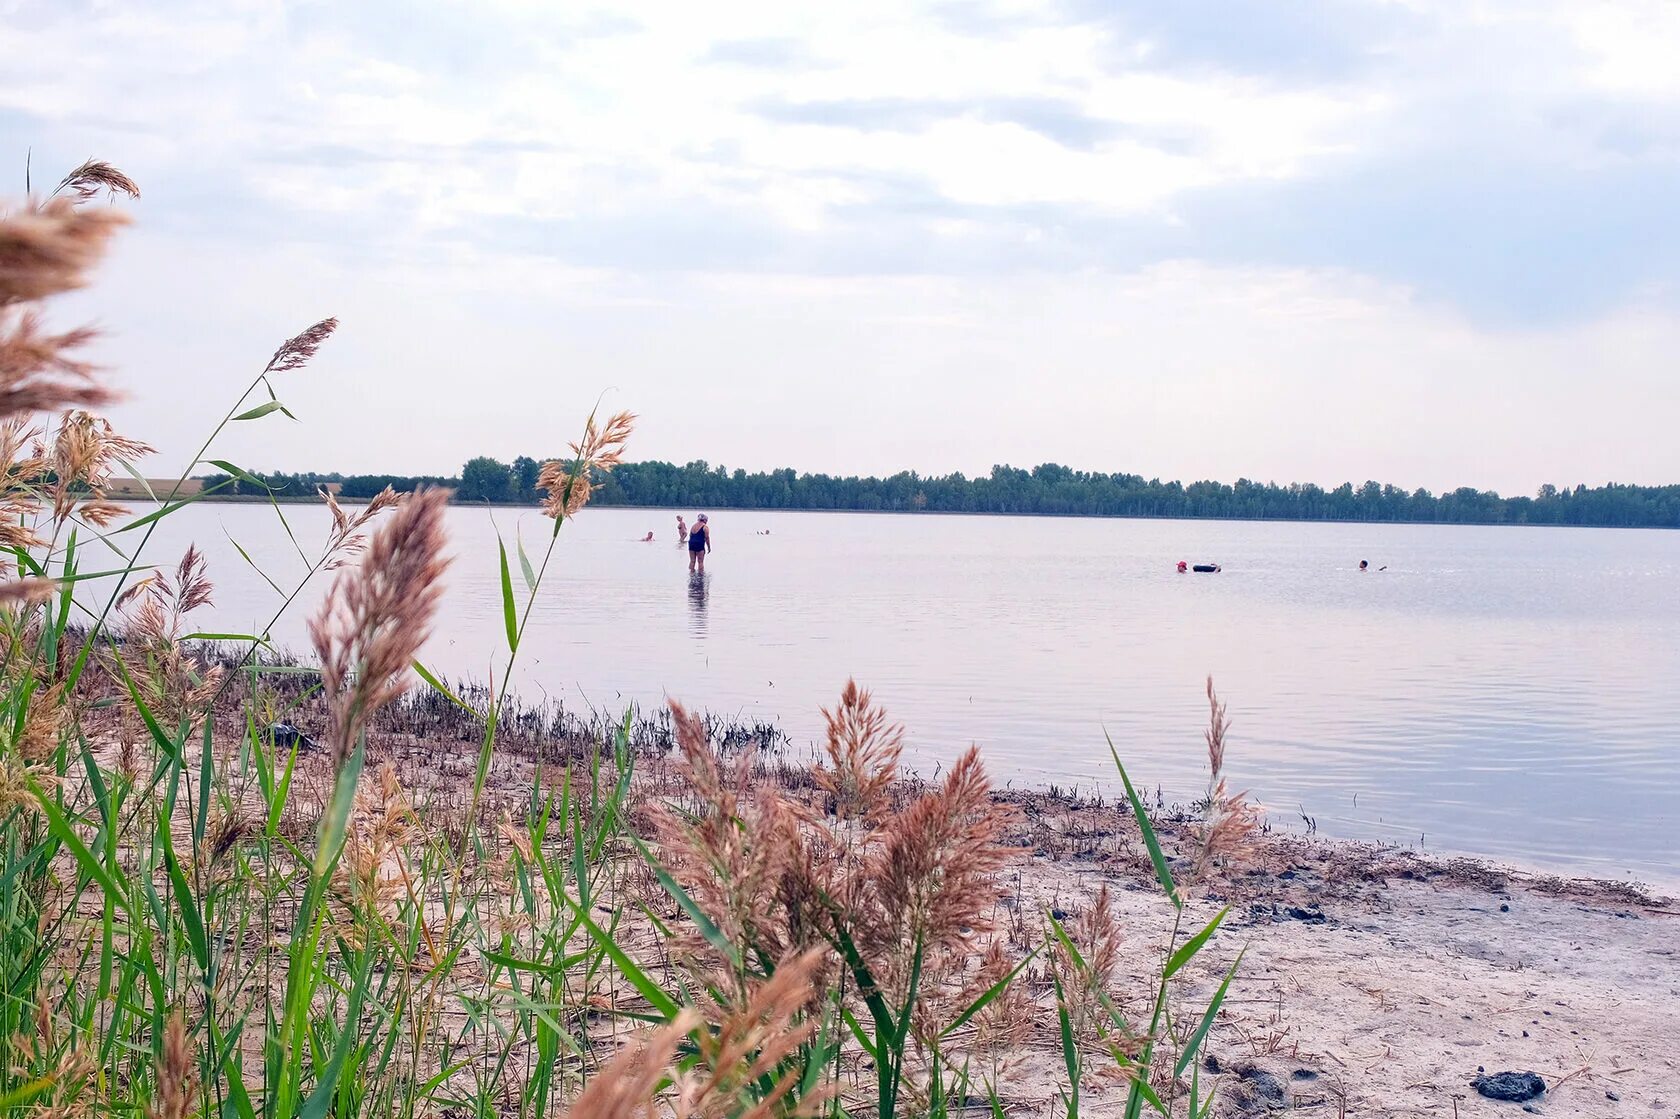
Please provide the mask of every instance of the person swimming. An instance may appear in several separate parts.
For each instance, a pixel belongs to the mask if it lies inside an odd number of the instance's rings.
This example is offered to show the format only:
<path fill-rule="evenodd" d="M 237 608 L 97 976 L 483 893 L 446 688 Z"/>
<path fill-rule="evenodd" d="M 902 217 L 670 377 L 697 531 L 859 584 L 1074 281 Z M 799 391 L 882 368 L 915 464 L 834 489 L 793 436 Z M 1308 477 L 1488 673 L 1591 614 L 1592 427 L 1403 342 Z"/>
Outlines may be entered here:
<path fill-rule="evenodd" d="M 700 514 L 688 538 L 689 566 L 690 572 L 704 574 L 705 554 L 710 551 L 711 542 L 708 518 L 707 514 Z"/>
<path fill-rule="evenodd" d="M 641 542 L 653 542 L 655 538 L 653 531 L 649 531 L 644 537 Z"/>
<path fill-rule="evenodd" d="M 1359 572 L 1364 572 L 1368 571 L 1368 561 L 1363 559 L 1359 561 L 1358 568 Z"/>

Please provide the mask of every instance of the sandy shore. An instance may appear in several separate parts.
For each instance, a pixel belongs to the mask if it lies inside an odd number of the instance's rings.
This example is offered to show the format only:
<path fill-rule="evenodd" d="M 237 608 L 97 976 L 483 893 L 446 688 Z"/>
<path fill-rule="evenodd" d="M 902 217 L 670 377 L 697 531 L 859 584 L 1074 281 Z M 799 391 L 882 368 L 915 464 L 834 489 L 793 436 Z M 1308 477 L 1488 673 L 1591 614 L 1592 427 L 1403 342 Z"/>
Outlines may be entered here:
<path fill-rule="evenodd" d="M 1622 884 L 1518 873 L 1473 860 L 1434 860 L 1349 841 L 1266 837 L 1251 863 L 1190 894 L 1189 912 L 1203 923 L 1226 903 L 1234 909 L 1210 951 L 1193 965 L 1204 1001 L 1240 949 L 1246 955 L 1208 1047 L 1209 1066 L 1222 1072 L 1223 1115 L 1254 1115 L 1297 1110 L 1317 1115 L 1490 1115 L 1522 1112 L 1525 1105 L 1484 1099 L 1470 1084 L 1479 1072 L 1534 1071 L 1546 1081 L 1547 1093 L 1525 1106 L 1533 1113 L 1586 1116 L 1680 1116 L 1680 907 Z M 1126 961 L 1139 990 L 1171 914 L 1145 863 L 1135 854 L 1057 857 L 1054 840 L 1124 827 L 1115 809 L 1089 808 L 1054 813 L 1042 829 L 1051 842 L 1021 875 L 1023 901 L 1076 914 L 1108 880 L 1119 913 L 1142 947 Z M 1086 1106 L 1092 1115 L 1118 1111 L 1119 1092 L 1094 1092 Z M 1054 1082 L 1056 1053 L 1033 1056 L 1033 1081 Z M 1183 823 L 1164 822 L 1168 845 L 1186 838 Z M 1014 1101 L 1026 1111 L 1049 1105 L 1049 1094 Z M 1038 1039 L 1047 1050 L 1055 1041 L 1048 1026 Z"/>
<path fill-rule="evenodd" d="M 1208 949 L 1187 970 L 1190 1004 L 1203 1006 L 1239 950 L 1246 954 L 1206 1050 L 1223 1099 L 1218 1115 L 1248 1116 L 1296 1111 L 1323 1116 L 1435 1116 L 1519 1114 L 1680 1117 L 1680 904 L 1624 883 L 1518 872 L 1469 858 L 1438 858 L 1357 842 L 1267 833 L 1241 863 L 1225 866 L 1187 893 L 1187 929 L 1197 928 L 1226 904 L 1234 911 Z M 1012 947 L 1023 952 L 1042 932 L 1048 911 L 1075 919 L 1106 881 L 1128 938 L 1119 1001 L 1141 1003 L 1149 994 L 1173 912 L 1156 882 L 1129 806 L 1014 791 L 998 794 L 1018 815 L 1009 838 L 1023 853 L 999 885 L 1000 927 L 1013 926 Z M 1012 1115 L 1047 1114 L 1064 1080 L 1054 1000 L 1045 976 L 1028 969 L 1039 1014 L 1006 1082 L 1006 1102 Z M 1482 1072 L 1538 1072 L 1548 1091 L 1527 1105 L 1484 1099 L 1470 1084 Z M 1199 834 L 1193 816 L 1166 808 L 1155 813 L 1163 844 L 1176 867 L 1187 868 Z M 497 758 L 491 783 L 517 805 L 529 794 L 530 763 L 511 750 Z M 441 762 L 434 747 L 396 750 L 415 765 L 408 776 L 451 783 L 450 770 L 468 771 L 469 758 Z M 1089 1116 L 1120 1113 L 1123 1090 L 1093 1081 L 1081 1106 Z M 644 794 L 674 789 L 668 757 L 637 762 Z M 772 761 L 761 777 L 798 795 L 810 787 L 804 768 Z"/>

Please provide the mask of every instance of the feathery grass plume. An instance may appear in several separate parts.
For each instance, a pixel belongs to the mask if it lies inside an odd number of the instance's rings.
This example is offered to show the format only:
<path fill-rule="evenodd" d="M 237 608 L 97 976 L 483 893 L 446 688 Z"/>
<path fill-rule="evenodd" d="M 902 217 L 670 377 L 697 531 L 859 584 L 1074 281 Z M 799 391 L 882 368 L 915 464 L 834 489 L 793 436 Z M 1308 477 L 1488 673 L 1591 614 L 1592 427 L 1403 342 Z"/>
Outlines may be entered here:
<path fill-rule="evenodd" d="M 61 519 L 69 514 L 84 493 L 91 493 L 102 506 L 114 469 L 120 464 L 152 453 L 153 448 L 143 442 L 118 435 L 109 422 L 82 410 L 71 410 L 62 415 L 46 460 L 54 478 L 52 492 L 55 518 Z"/>
<path fill-rule="evenodd" d="M 321 662 L 322 682 L 332 722 L 329 740 L 335 764 L 348 758 L 366 718 L 401 694 L 412 661 L 428 635 L 442 589 L 441 578 L 447 566 L 443 517 L 448 498 L 446 491 L 431 488 L 410 495 L 369 543 L 358 566 L 341 571 L 319 613 L 310 622 L 311 639 Z"/>
<path fill-rule="evenodd" d="M 176 568 L 173 578 L 155 571 L 126 591 L 118 603 L 123 615 L 124 642 L 116 653 L 150 709 L 166 716 L 172 722 L 195 721 L 217 691 L 224 673 L 220 665 L 201 666 L 184 648 L 186 615 L 211 603 L 213 587 L 207 576 L 205 559 L 195 546 L 189 546 Z"/>
<path fill-rule="evenodd" d="M 328 558 L 325 564 L 326 570 L 335 570 L 344 566 L 364 548 L 367 539 L 362 531 L 377 515 L 400 505 L 400 498 L 390 485 L 371 498 L 354 516 L 345 512 L 332 491 L 323 486 L 318 491 L 326 502 L 333 520 L 333 528 L 329 534 L 325 551 Z"/>
<path fill-rule="evenodd" d="M 874 873 L 889 942 L 905 947 L 919 941 L 927 951 L 966 946 L 975 931 L 988 926 L 995 899 L 993 878 L 1011 854 L 999 841 L 1008 820 L 1007 812 L 993 801 L 978 749 L 971 747 L 958 761 L 938 790 L 925 795 L 888 821 L 883 830 L 882 847 Z"/>
<path fill-rule="evenodd" d="M 1038 1013 L 1025 982 L 1010 982 L 973 1019 L 974 1039 L 966 1048 L 989 1066 L 983 1082 L 995 1089 L 1024 1057 L 1023 1051 Z M 1015 966 L 1006 955 L 1001 939 L 994 938 L 989 943 L 977 969 L 955 1000 L 957 1005 L 970 1006 L 1011 974 Z"/>
<path fill-rule="evenodd" d="M 419 821 L 393 767 L 388 763 L 380 768 L 377 791 L 358 788 L 347 837 L 345 854 L 336 871 L 333 886 L 346 911 L 341 926 L 346 930 L 354 925 L 358 914 L 376 914 L 390 918 L 406 880 L 401 864 L 417 838 Z"/>
<path fill-rule="evenodd" d="M 1197 877 L 1213 860 L 1240 855 L 1251 849 L 1253 838 L 1260 826 L 1263 815 L 1261 808 L 1249 799 L 1246 791 L 1231 793 L 1222 771 L 1229 724 L 1226 705 L 1219 699 L 1210 675 L 1206 687 L 1210 710 L 1209 725 L 1205 733 L 1210 766 L 1209 789 L 1203 827 L 1203 842 L 1194 865 L 1194 873 Z"/>
<path fill-rule="evenodd" d="M 58 745 L 66 723 L 66 712 L 64 700 L 64 684 L 60 682 L 49 687 L 37 685 L 30 695 L 25 717 L 15 743 L 19 755 L 26 764 L 38 764 L 46 761 Z"/>
<path fill-rule="evenodd" d="M 833 813 L 841 819 L 861 818 L 878 822 L 890 808 L 888 793 L 898 776 L 898 766 L 904 743 L 903 725 L 890 722 L 884 710 L 872 705 L 870 693 L 849 679 L 834 710 L 823 709 L 826 725 L 825 749 L 830 765 L 814 767 L 813 779 L 829 796 Z"/>
<path fill-rule="evenodd" d="M 67 199 L 0 214 L 0 418 L 80 407 L 100 407 L 113 399 L 113 394 L 94 379 L 95 367 L 74 355 L 96 336 L 92 330 L 78 329 L 56 334 L 44 331 L 39 310 L 28 306 L 86 285 L 92 267 L 101 259 L 111 236 L 127 219 L 113 210 L 83 210 Z"/>
<path fill-rule="evenodd" d="M 584 435 L 580 440 L 569 445 L 575 457 L 569 462 L 552 461 L 542 464 L 537 484 L 547 494 L 542 507 L 545 515 L 557 519 L 571 516 L 586 505 L 593 491 L 593 475 L 609 472 L 621 462 L 625 446 L 634 428 L 636 415 L 627 411 L 614 414 L 604 425 L 598 425 L 593 415 L 589 418 Z"/>
<path fill-rule="evenodd" d="M 329 317 L 290 338 L 276 350 L 265 369 L 266 374 L 289 372 L 302 367 L 310 361 L 323 343 L 332 335 L 339 325 L 336 317 Z"/>
<path fill-rule="evenodd" d="M 56 592 L 58 585 L 54 579 L 38 577 L 28 577 L 0 584 L 0 605 L 33 605 L 50 599 Z"/>
<path fill-rule="evenodd" d="M 700 806 L 691 820 L 658 803 L 648 808 L 662 852 L 677 873 L 690 882 L 691 897 L 732 944 L 741 959 L 749 960 L 760 954 L 776 959 L 786 947 L 785 926 L 776 911 L 777 895 L 800 847 L 797 823 L 782 797 L 769 788 L 750 795 L 752 753 L 744 748 L 726 771 L 713 751 L 701 721 L 675 700 L 669 703 L 679 756 L 678 770 Z M 696 937 L 687 945 L 692 952 L 704 951 L 705 941 Z"/>
<path fill-rule="evenodd" d="M 1090 906 L 1065 931 L 1077 950 L 1076 956 L 1057 938 L 1050 938 L 1050 962 L 1059 980 L 1059 1004 L 1069 1017 L 1076 1043 L 1132 1061 L 1140 1053 L 1144 1038 L 1125 1032 L 1114 1020 L 1111 1010 L 1118 1005 L 1114 995 L 1115 978 L 1124 937 L 1115 916 L 1108 884 L 1104 883 Z"/>
<path fill-rule="evenodd" d="M 197 1084 L 196 1080 L 197 1066 L 182 1013 L 178 1010 L 168 1018 L 157 1068 L 157 1081 L 151 1106 L 147 1110 L 147 1119 L 183 1119 L 196 1109 Z"/>
<path fill-rule="evenodd" d="M 595 1074 L 567 1112 L 568 1119 L 651 1119 L 656 1114 L 655 1100 L 660 1087 L 668 1078 L 668 1070 L 679 1046 L 699 1021 L 698 1012 L 685 1009 L 667 1025 L 646 1032 L 640 1043 L 626 1048 L 604 1068 Z"/>
<path fill-rule="evenodd" d="M 803 1071 L 790 1060 L 815 1031 L 816 1022 L 803 1013 L 813 1000 L 813 980 L 822 968 L 822 951 L 812 950 L 782 959 L 768 978 L 753 985 L 743 1000 L 730 1005 L 708 995 L 706 1025 L 696 1032 L 695 1043 L 700 1065 L 678 1081 L 674 1115 L 698 1119 L 760 1119 L 819 1115 L 827 1096 L 819 1091 L 790 1099 Z"/>
<path fill-rule="evenodd" d="M 90 159 L 66 175 L 48 197 L 55 197 L 68 191 L 80 199 L 87 200 L 94 198 L 103 190 L 114 196 L 119 193 L 135 199 L 141 195 L 137 184 L 124 173 L 106 161 Z"/>
<path fill-rule="evenodd" d="M 119 210 L 81 208 L 68 199 L 58 199 L 0 214 L 0 307 L 39 301 L 86 286 L 91 268 L 101 259 L 111 236 L 129 220 Z"/>

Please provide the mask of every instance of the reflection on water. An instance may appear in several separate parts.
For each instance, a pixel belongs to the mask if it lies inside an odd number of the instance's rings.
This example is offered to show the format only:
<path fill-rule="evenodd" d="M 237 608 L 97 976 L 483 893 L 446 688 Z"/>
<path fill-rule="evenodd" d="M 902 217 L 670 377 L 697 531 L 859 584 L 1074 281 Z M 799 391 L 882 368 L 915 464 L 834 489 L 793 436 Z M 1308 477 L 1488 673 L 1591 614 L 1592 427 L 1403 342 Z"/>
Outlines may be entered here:
<path fill-rule="evenodd" d="M 1680 862 L 1680 592 L 1680 532 L 717 512 L 729 549 L 709 558 L 728 585 L 727 609 L 710 610 L 708 581 L 688 581 L 686 551 L 636 543 L 659 512 L 591 509 L 567 526 L 526 635 L 518 685 L 573 701 L 618 695 L 651 707 L 669 695 L 721 714 L 781 721 L 801 747 L 824 733 L 819 711 L 853 675 L 908 725 L 908 760 L 929 770 L 977 742 L 1000 781 L 1114 789 L 1105 728 L 1137 778 L 1176 799 L 1203 790 L 1203 678 L 1213 673 L 1233 719 L 1227 766 L 1287 824 L 1305 810 L 1323 831 L 1596 871 L 1672 879 Z M 172 563 L 190 539 L 205 549 L 218 590 L 205 630 L 240 632 L 264 624 L 280 597 L 239 556 L 234 540 L 288 588 L 299 561 L 270 509 L 205 505 L 160 522 L 152 558 Z M 495 530 L 485 511 L 459 507 L 448 514 L 456 555 L 437 635 L 424 655 L 439 671 L 481 679 L 505 658 Z M 316 593 L 307 593 L 274 638 L 302 651 Z M 287 508 L 300 541 L 325 537 L 324 509 Z M 498 512 L 504 533 L 534 530 L 538 514 Z M 1221 564 L 1220 573 L 1177 575 L 1177 561 Z"/>
<path fill-rule="evenodd" d="M 690 631 L 695 637 L 704 638 L 706 629 L 706 617 L 709 587 L 707 574 L 692 571 L 688 576 L 688 596 L 690 611 Z"/>

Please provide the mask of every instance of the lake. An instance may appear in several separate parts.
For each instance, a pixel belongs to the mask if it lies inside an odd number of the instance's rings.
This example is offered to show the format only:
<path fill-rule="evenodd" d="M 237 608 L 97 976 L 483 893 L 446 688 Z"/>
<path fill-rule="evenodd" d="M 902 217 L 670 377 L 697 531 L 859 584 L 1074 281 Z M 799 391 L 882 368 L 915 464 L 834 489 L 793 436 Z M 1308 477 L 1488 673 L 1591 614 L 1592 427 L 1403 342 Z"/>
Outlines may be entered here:
<path fill-rule="evenodd" d="M 853 675 L 909 728 L 909 759 L 926 774 L 977 742 L 1000 784 L 1116 789 L 1105 729 L 1138 782 L 1184 800 L 1205 790 L 1205 677 L 1212 674 L 1233 718 L 1226 768 L 1286 826 L 1385 841 L 1433 852 L 1467 852 L 1539 867 L 1672 884 L 1680 874 L 1680 591 L 1680 532 L 1624 530 L 716 511 L 708 577 L 692 585 L 669 510 L 589 509 L 566 527 L 529 631 L 519 690 L 608 709 L 674 697 L 713 712 L 779 722 L 802 748 L 821 734 L 820 711 Z M 483 680 L 506 662 L 494 530 L 521 535 L 537 559 L 550 525 L 533 510 L 452 508 L 448 519 L 456 554 L 443 615 L 424 659 L 438 672 Z M 304 567 L 271 508 L 204 504 L 162 521 L 148 554 L 172 562 L 191 539 L 207 553 L 218 594 L 200 629 L 252 631 L 267 623 L 280 595 L 240 557 L 235 541 L 288 589 Z M 330 524 L 323 507 L 286 506 L 291 532 L 313 553 Z M 278 642 L 306 650 L 305 621 L 326 582 L 272 631 Z M 1222 563 L 1220 574 L 1177 574 L 1178 560 Z"/>

